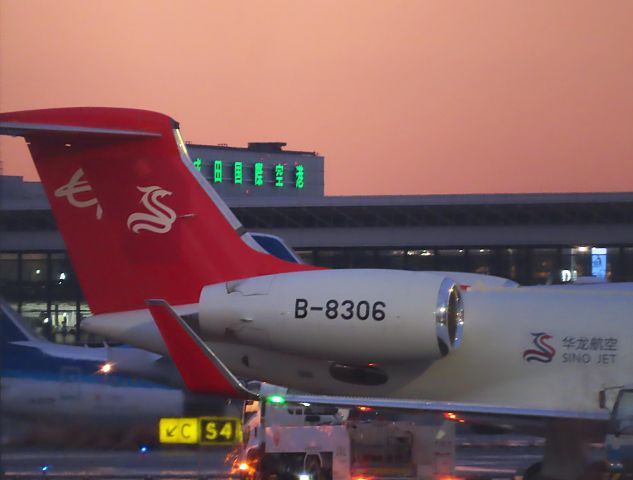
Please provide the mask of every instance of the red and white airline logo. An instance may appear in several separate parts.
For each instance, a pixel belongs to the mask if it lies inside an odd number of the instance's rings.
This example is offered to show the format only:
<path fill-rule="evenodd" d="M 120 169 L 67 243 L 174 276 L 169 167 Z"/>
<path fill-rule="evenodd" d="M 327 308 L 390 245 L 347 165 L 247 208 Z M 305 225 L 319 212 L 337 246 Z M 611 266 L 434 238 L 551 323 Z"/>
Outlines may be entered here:
<path fill-rule="evenodd" d="M 140 212 L 131 214 L 127 220 L 127 226 L 133 233 L 138 233 L 142 230 L 146 230 L 155 233 L 163 234 L 170 231 L 174 222 L 177 217 L 175 212 L 160 201 L 161 197 L 172 195 L 172 192 L 167 191 L 158 186 L 150 186 L 146 187 L 137 187 L 138 190 L 143 193 L 140 203 L 144 206 L 149 213 L 144 213 Z"/>
<path fill-rule="evenodd" d="M 102 219 L 103 211 L 96 198 L 91 198 L 85 199 L 86 195 L 83 195 L 84 200 L 77 199 L 77 195 L 87 192 L 91 192 L 92 188 L 86 180 L 82 179 L 84 172 L 82 168 L 79 168 L 72 176 L 68 183 L 55 190 L 54 195 L 59 198 L 65 197 L 72 206 L 79 208 L 87 208 L 96 205 L 96 219 Z"/>

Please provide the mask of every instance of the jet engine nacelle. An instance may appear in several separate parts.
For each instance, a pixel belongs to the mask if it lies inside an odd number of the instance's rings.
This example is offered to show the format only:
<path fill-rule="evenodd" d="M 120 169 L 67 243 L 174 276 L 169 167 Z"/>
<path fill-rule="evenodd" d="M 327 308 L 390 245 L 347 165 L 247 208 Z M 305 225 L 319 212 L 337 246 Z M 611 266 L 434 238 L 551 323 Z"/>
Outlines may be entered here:
<path fill-rule="evenodd" d="M 330 360 L 360 364 L 422 360 L 431 361 L 443 357 L 460 344 L 463 325 L 463 306 L 461 293 L 455 282 L 447 277 L 421 272 L 389 270 L 351 269 L 296 272 L 257 277 L 203 287 L 201 295 L 199 317 L 201 332 L 205 338 L 230 341 Z"/>

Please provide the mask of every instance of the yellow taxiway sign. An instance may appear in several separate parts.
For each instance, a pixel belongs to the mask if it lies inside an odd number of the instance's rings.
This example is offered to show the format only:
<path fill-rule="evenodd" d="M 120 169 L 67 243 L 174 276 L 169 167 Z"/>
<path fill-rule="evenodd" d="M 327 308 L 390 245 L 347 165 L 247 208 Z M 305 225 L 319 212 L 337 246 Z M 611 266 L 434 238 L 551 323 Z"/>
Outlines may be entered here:
<path fill-rule="evenodd" d="M 187 444 L 197 444 L 200 439 L 200 423 L 199 418 L 161 418 L 159 424 L 159 437 L 160 443 Z"/>
<path fill-rule="evenodd" d="M 173 444 L 189 444 L 216 445 L 226 445 L 240 443 L 242 440 L 241 422 L 239 417 L 198 417 L 196 418 L 161 418 L 159 424 L 159 437 L 160 443 Z"/>

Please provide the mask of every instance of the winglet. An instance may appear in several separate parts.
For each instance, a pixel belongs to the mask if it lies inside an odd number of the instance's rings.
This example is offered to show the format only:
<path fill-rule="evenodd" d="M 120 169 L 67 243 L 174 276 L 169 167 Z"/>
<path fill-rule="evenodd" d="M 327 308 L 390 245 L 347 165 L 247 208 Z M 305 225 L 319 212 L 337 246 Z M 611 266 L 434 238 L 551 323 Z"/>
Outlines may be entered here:
<path fill-rule="evenodd" d="M 178 369 L 188 389 L 195 393 L 211 394 L 240 399 L 255 399 L 259 397 L 244 387 L 241 383 L 228 369 L 182 318 L 177 314 L 165 300 L 147 300 L 146 302 L 155 322 L 158 327 L 172 358 Z"/>

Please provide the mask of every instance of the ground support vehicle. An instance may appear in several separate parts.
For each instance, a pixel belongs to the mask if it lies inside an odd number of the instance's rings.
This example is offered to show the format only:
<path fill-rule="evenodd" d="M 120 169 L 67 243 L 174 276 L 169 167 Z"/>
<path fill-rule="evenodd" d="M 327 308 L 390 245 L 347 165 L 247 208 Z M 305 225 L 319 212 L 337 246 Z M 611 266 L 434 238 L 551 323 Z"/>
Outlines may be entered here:
<path fill-rule="evenodd" d="M 606 469 L 610 478 L 633 478 L 633 388 L 623 388 L 619 392 L 612 411 L 609 427 L 606 439 Z"/>
<path fill-rule="evenodd" d="M 337 480 L 395 478 L 434 479 L 453 474 L 455 459 L 455 424 L 438 415 L 418 414 L 398 417 L 394 414 L 383 415 L 371 409 L 345 409 L 304 405 L 275 404 L 254 401 L 245 407 L 243 443 L 240 447 L 234 464 L 245 479 L 271 478 L 309 480 Z"/>

